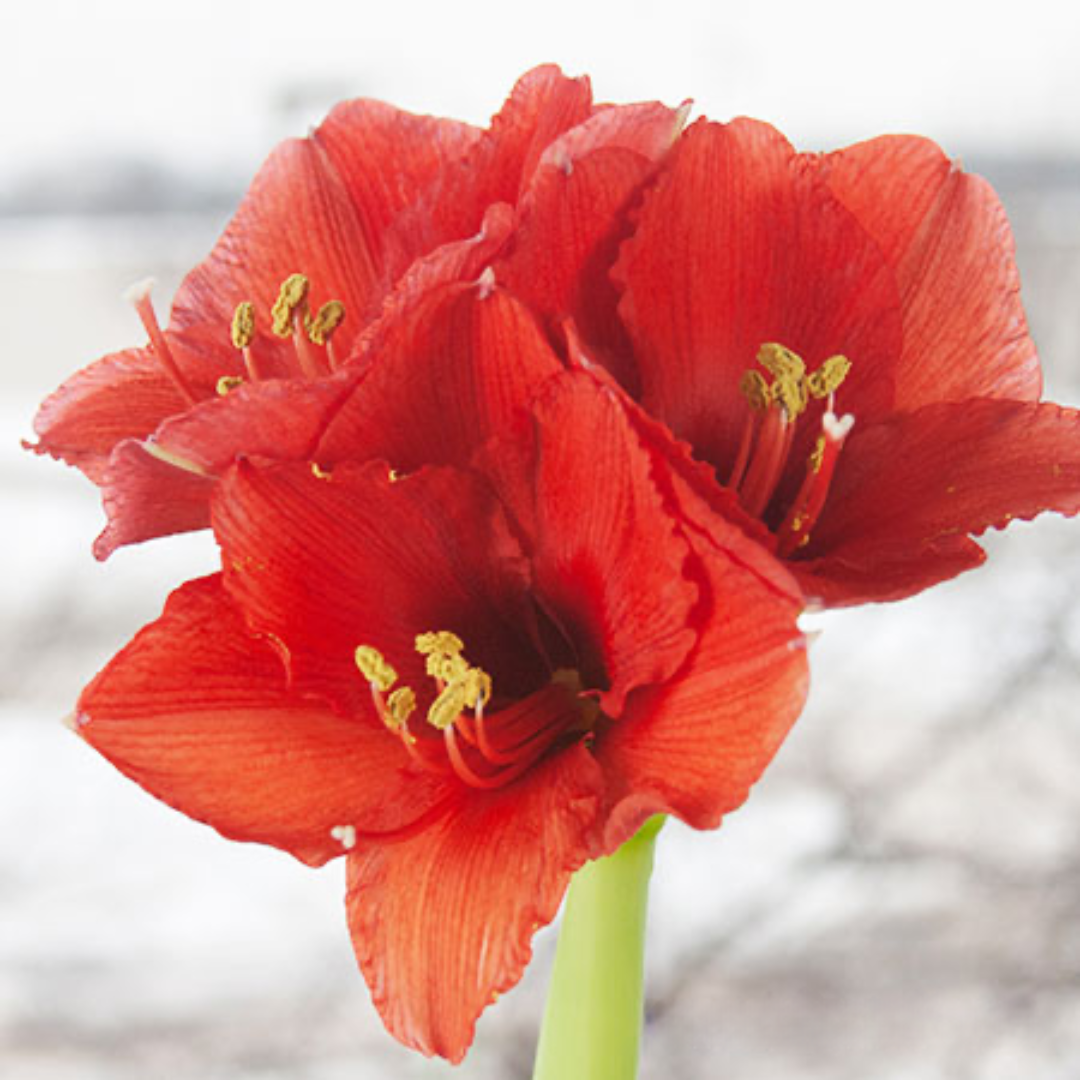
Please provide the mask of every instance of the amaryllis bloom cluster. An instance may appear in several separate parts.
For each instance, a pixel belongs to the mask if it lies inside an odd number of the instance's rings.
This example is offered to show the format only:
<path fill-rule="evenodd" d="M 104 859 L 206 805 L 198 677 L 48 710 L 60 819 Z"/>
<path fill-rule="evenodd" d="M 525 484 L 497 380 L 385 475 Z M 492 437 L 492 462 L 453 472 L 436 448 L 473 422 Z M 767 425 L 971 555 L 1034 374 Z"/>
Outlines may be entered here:
<path fill-rule="evenodd" d="M 534 930 L 553 919 L 572 872 L 613 850 L 658 812 L 707 829 L 743 802 L 803 706 L 808 672 L 798 617 L 810 600 L 836 605 L 904 597 L 981 561 L 972 533 L 1047 509 L 1080 511 L 1080 416 L 1040 400 L 1039 365 L 1023 318 L 1008 226 L 991 190 L 920 138 L 882 138 L 831 155 L 801 155 L 765 123 L 686 123 L 686 108 L 594 105 L 587 82 L 545 67 L 525 75 L 487 130 L 407 114 L 372 101 L 343 104 L 310 136 L 274 152 L 209 258 L 186 277 L 163 329 L 143 288 L 133 298 L 151 341 L 80 371 L 41 407 L 36 448 L 76 465 L 101 487 L 110 521 L 95 550 L 209 525 L 221 549 L 221 572 L 178 588 L 162 613 L 84 691 L 75 714 L 79 734 L 151 793 L 231 838 L 272 844 L 313 865 L 347 856 L 349 924 L 357 956 L 387 1027 L 406 1044 L 459 1061 L 481 1010 L 521 976 Z"/>

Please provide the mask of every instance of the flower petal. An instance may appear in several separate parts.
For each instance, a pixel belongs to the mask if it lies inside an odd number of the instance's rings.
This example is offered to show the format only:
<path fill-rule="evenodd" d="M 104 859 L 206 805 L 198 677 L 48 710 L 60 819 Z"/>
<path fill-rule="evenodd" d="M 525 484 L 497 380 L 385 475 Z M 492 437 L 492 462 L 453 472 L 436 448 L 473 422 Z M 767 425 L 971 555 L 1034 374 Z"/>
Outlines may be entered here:
<path fill-rule="evenodd" d="M 631 226 L 627 212 L 656 168 L 649 159 L 626 148 L 601 148 L 566 167 L 541 164 L 520 209 L 521 222 L 515 234 L 512 252 L 495 269 L 499 280 L 546 318 L 550 327 L 557 327 L 566 317 L 572 318 L 592 348 L 625 386 L 636 386 L 632 346 L 617 312 L 619 295 L 608 273 Z"/>
<path fill-rule="evenodd" d="M 152 455 L 143 441 L 128 439 L 115 448 L 100 480 L 103 502 L 108 521 L 93 545 L 94 556 L 103 561 L 120 547 L 158 537 L 202 529 L 209 525 L 209 500 L 215 482 L 212 476 L 182 468 Z"/>
<path fill-rule="evenodd" d="M 249 634 L 238 611 L 215 576 L 188 583 L 172 595 L 162 616 L 143 630 L 85 690 L 78 703 L 77 732 L 124 773 L 161 800 L 233 839 L 272 844 L 315 866 L 345 851 L 330 830 L 352 825 L 359 836 L 405 829 L 436 810 L 444 791 L 428 777 L 406 773 L 402 744 L 381 726 L 334 714 L 328 706 L 288 691 L 282 662 L 268 643 Z"/>
<path fill-rule="evenodd" d="M 685 666 L 663 685 L 647 688 L 630 699 L 623 717 L 598 737 L 594 750 L 611 786 L 612 801 L 604 848 L 613 851 L 653 813 L 672 813 L 696 829 L 716 828 L 724 815 L 741 805 L 771 760 L 804 705 L 809 682 L 805 642 L 795 622 L 802 606 L 798 598 L 778 595 L 771 584 L 743 565 L 739 548 L 752 544 L 731 532 L 732 554 L 726 554 L 707 542 L 696 542 L 695 568 L 702 601 L 699 609 L 697 642 Z"/>
<path fill-rule="evenodd" d="M 95 555 L 103 560 L 120 546 L 178 532 L 202 528 L 208 524 L 208 503 L 217 476 L 241 455 L 257 460 L 310 460 L 319 437 L 357 377 L 353 371 L 342 371 L 329 378 L 314 380 L 276 380 L 246 384 L 221 397 L 217 395 L 164 422 L 146 443 L 130 440 L 119 445 L 99 480 L 109 523 L 95 545 Z"/>
<path fill-rule="evenodd" d="M 113 448 L 127 438 L 146 438 L 164 418 L 188 408 L 189 403 L 166 372 L 150 347 L 130 349 L 108 355 L 77 372 L 43 402 L 34 420 L 34 429 L 40 441 L 29 449 L 55 457 L 79 468 L 95 483 L 100 483 Z M 175 359 L 191 386 L 199 394 L 212 395 L 219 372 L 215 360 L 186 347 L 175 335 L 167 335 Z"/>
<path fill-rule="evenodd" d="M 835 605 L 901 598 L 981 563 L 984 553 L 967 537 L 1018 518 L 1028 519 L 1047 509 L 1069 514 L 1080 512 L 1080 412 L 1049 404 L 979 399 L 958 403 L 933 404 L 853 433 L 844 448 L 824 514 L 805 551 L 806 560 L 791 564 L 807 592 Z"/>
<path fill-rule="evenodd" d="M 618 716 L 628 693 L 636 687 L 668 678 L 684 660 L 695 638 L 689 620 L 698 592 L 682 571 L 687 551 L 651 477 L 651 462 L 613 393 L 583 374 L 568 374 L 550 384 L 533 408 L 533 438 L 522 432 L 517 439 L 493 442 L 484 452 L 481 468 L 494 478 L 503 499 L 529 539 L 536 589 L 549 615 L 592 655 L 581 656 L 585 676 L 603 674 L 611 684 L 597 695 L 607 715 Z"/>
<path fill-rule="evenodd" d="M 500 202 L 516 204 L 546 148 L 555 138 L 592 115 L 591 91 L 588 79 L 568 79 L 552 64 L 533 69 L 519 80 L 500 112 L 493 119 L 490 126 L 462 158 L 440 170 L 428 190 L 400 217 L 391 230 L 386 243 L 402 253 L 392 269 L 394 276 L 400 275 L 414 258 L 452 240 L 462 239 L 476 233 L 488 205 Z"/>
<path fill-rule="evenodd" d="M 811 367 L 839 352 L 854 362 L 842 392 L 843 407 L 867 418 L 882 414 L 891 402 L 891 369 L 899 353 L 899 299 L 891 273 L 878 247 L 773 128 L 753 121 L 738 120 L 728 125 L 698 122 L 682 138 L 664 174 L 647 195 L 638 229 L 624 247 L 615 274 L 627 289 L 620 308 L 634 341 L 642 385 L 641 403 L 726 476 L 734 459 L 747 407 L 738 382 L 764 342 L 778 341 L 802 355 Z"/>
<path fill-rule="evenodd" d="M 413 260 L 417 252 L 386 251 L 387 231 L 398 215 L 416 201 L 440 173 L 468 152 L 483 133 L 469 124 L 441 118 L 414 115 L 379 101 L 362 99 L 339 103 L 312 135 L 312 140 L 323 149 L 341 181 L 358 218 L 367 251 L 377 254 L 376 263 L 384 273 L 388 265 L 401 266 Z M 386 284 L 393 280 L 387 271 Z"/>
<path fill-rule="evenodd" d="M 536 385 L 563 368 L 529 311 L 504 291 L 481 284 L 449 284 L 434 288 L 384 329 L 365 375 L 327 429 L 316 451 L 320 464 L 381 457 L 398 469 L 412 470 L 426 463 L 464 463 L 481 443 L 525 407 Z"/>
<path fill-rule="evenodd" d="M 201 332 L 206 326 L 219 327 L 223 347 L 227 349 L 233 312 L 240 302 L 249 301 L 256 305 L 256 333 L 251 348 L 271 370 L 300 372 L 292 347 L 269 333 L 270 310 L 286 277 L 299 272 L 310 278 L 313 307 L 333 298 L 343 301 L 347 316 L 334 336 L 341 355 L 347 355 L 353 337 L 380 302 L 383 293 L 377 252 L 372 251 L 348 192 L 325 150 L 315 140 L 293 140 L 282 143 L 262 166 L 240 206 L 208 258 L 186 277 L 175 298 L 171 326 L 182 331 Z"/>
<path fill-rule="evenodd" d="M 1023 311 L 1011 232 L 1005 213 L 989 184 L 980 177 L 966 174 L 929 140 L 906 136 L 884 136 L 827 156 L 820 165 L 829 186 L 881 246 L 896 274 L 901 296 L 904 340 L 903 357 L 895 372 L 897 407 L 908 411 L 928 403 L 982 396 L 1037 400 L 1041 386 L 1040 370 Z"/>
<path fill-rule="evenodd" d="M 431 469 L 394 481 L 384 463 L 343 464 L 321 477 L 303 464 L 260 469 L 243 461 L 220 481 L 212 506 L 212 523 L 222 549 L 226 584 L 255 629 L 279 640 L 295 685 L 320 693 L 346 711 L 373 713 L 368 684 L 356 669 L 353 651 L 362 644 L 378 649 L 420 696 L 428 682 L 413 642 L 419 632 L 451 630 L 466 642 L 469 658 L 500 682 L 536 684 L 539 675 L 514 667 L 532 655 L 520 615 L 527 585 L 527 567 L 493 496 L 478 479 L 453 469 Z"/>
<path fill-rule="evenodd" d="M 501 792 L 473 794 L 430 828 L 405 842 L 355 851 L 349 858 L 348 918 L 356 955 L 385 1025 L 396 1038 L 421 1052 L 459 1062 L 471 1043 L 476 1019 L 484 1008 L 518 981 L 531 956 L 531 935 L 554 918 L 573 871 L 592 855 L 595 818 L 600 800 L 600 774 L 590 755 L 579 746 L 566 749 Z"/>

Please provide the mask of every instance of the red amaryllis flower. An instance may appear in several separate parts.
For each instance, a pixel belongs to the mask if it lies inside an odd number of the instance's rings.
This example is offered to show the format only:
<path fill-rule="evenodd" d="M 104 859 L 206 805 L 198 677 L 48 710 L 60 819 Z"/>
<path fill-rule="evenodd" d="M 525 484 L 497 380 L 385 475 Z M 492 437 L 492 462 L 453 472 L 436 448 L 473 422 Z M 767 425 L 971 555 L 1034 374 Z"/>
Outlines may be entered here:
<path fill-rule="evenodd" d="M 612 273 L 623 295 L 612 299 L 608 267 L 566 268 L 567 295 L 588 296 L 592 311 L 571 310 L 586 345 L 582 355 L 607 367 L 659 425 L 638 421 L 678 456 L 667 432 L 688 443 L 701 469 L 684 460 L 682 474 L 729 516 L 744 516 L 748 530 L 789 562 L 807 594 L 835 605 L 903 597 L 982 562 L 983 551 L 968 535 L 1052 508 L 1069 514 L 1080 510 L 1080 415 L 1040 401 L 1040 369 L 1021 306 L 1010 229 L 987 183 L 958 169 L 932 143 L 913 137 L 884 137 L 826 156 L 799 154 L 767 124 L 740 119 L 727 125 L 700 121 L 686 132 L 649 189 Z M 561 178 L 551 202 L 587 206 L 590 186 L 603 190 L 605 181 L 582 170 Z M 576 234 L 572 222 L 549 213 L 531 242 L 551 253 L 562 251 Z M 512 257 L 499 278 L 529 288 Z"/>
<path fill-rule="evenodd" d="M 449 120 L 414 116 L 373 100 L 343 103 L 309 138 L 286 142 L 271 155 L 209 258 L 186 277 L 176 297 L 168 329 L 159 328 L 145 287 L 132 296 L 151 344 L 108 356 L 78 373 L 44 403 L 35 422 L 39 449 L 77 466 L 102 488 L 110 524 L 94 549 L 101 558 L 121 544 L 205 525 L 212 481 L 240 452 L 259 459 L 295 460 L 310 456 L 321 426 L 355 382 L 354 367 L 431 287 L 475 278 L 521 229 L 527 232 L 552 178 L 600 155 L 620 155 L 641 179 L 669 149 L 682 123 L 682 113 L 653 103 L 616 107 L 593 105 L 588 79 L 567 79 L 553 66 L 524 75 L 486 132 Z M 196 453 L 187 453 L 169 420 L 191 418 L 203 433 Z M 609 221 L 598 203 L 592 233 Z M 605 206 L 627 193 L 611 189 Z"/>
<path fill-rule="evenodd" d="M 77 710 L 79 734 L 149 791 L 232 838 L 275 844 L 314 866 L 348 852 L 348 918 L 357 956 L 386 1025 L 405 1044 L 457 1061 L 465 1054 L 478 1013 L 521 975 L 535 930 L 553 918 L 572 872 L 587 859 L 612 851 L 652 813 L 670 811 L 697 828 L 711 826 L 744 799 L 802 705 L 806 656 L 794 621 L 802 602 L 788 575 L 738 528 L 713 521 L 708 531 L 673 510 L 665 461 L 646 447 L 614 394 L 585 373 L 565 373 L 547 381 L 531 410 L 480 449 L 471 467 L 431 466 L 396 476 L 382 463 L 233 465 L 214 488 L 211 522 L 222 549 L 223 573 L 187 584 L 84 692 Z"/>

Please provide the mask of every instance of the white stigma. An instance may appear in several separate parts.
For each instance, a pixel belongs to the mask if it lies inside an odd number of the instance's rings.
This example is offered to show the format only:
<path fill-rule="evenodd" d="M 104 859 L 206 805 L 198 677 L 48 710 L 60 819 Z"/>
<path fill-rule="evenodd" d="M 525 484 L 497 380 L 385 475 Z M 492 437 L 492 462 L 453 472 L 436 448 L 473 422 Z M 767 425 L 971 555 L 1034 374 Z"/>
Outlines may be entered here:
<path fill-rule="evenodd" d="M 131 285 L 123 292 L 122 297 L 125 301 L 134 305 L 147 299 L 156 285 L 156 280 L 152 277 L 148 277 L 135 282 Z"/>
<path fill-rule="evenodd" d="M 822 422 L 823 431 L 828 438 L 834 442 L 843 440 L 848 435 L 855 423 L 855 417 L 848 413 L 838 419 L 835 414 L 830 411 L 824 414 Z"/>

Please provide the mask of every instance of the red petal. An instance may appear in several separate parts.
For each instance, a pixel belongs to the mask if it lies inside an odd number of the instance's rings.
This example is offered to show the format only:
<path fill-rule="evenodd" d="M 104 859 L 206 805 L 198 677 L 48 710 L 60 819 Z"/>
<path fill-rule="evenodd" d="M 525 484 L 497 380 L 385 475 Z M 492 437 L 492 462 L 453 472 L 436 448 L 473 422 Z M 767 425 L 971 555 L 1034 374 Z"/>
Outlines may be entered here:
<path fill-rule="evenodd" d="M 513 251 L 497 268 L 498 279 L 557 327 L 566 317 L 572 318 L 586 339 L 624 384 L 635 385 L 631 345 L 617 313 L 619 295 L 608 273 L 631 226 L 626 213 L 655 169 L 649 159 L 629 150 L 604 148 L 590 153 L 568 168 L 545 164 L 539 168 L 521 208 L 521 224 L 516 232 Z"/>
<path fill-rule="evenodd" d="M 650 460 L 612 393 L 585 375 L 566 375 L 550 388 L 533 411 L 535 439 L 528 448 L 497 441 L 486 451 L 485 470 L 495 477 L 504 499 L 530 538 L 535 587 L 547 610 L 577 644 L 591 646 L 594 655 L 581 657 L 587 683 L 592 667 L 606 674 L 611 686 L 598 696 L 606 714 L 618 717 L 627 694 L 637 687 L 669 678 L 682 662 L 694 641 L 689 619 L 698 591 L 682 572 L 687 550 L 650 476 Z"/>
<path fill-rule="evenodd" d="M 319 463 L 382 457 L 399 469 L 412 470 L 426 463 L 466 462 L 476 447 L 501 428 L 528 403 L 536 385 L 563 368 L 528 309 L 499 289 L 489 292 L 483 284 L 441 286 L 422 297 L 404 316 L 385 327 L 366 374 L 329 427 L 317 450 Z"/>
<path fill-rule="evenodd" d="M 281 640 L 295 683 L 314 689 L 351 712 L 372 709 L 368 686 L 354 666 L 354 649 L 361 644 L 378 648 L 419 695 L 429 683 L 413 644 L 417 633 L 451 629 L 465 641 L 470 661 L 486 669 L 498 683 L 517 685 L 522 675 L 515 667 L 534 654 L 523 635 L 519 607 L 527 587 L 527 568 L 492 495 L 470 475 L 447 469 L 427 470 L 393 482 L 384 464 L 342 465 L 321 480 L 306 465 L 260 469 L 243 463 L 221 480 L 212 507 L 213 526 L 222 548 L 227 586 L 256 628 Z"/>
<path fill-rule="evenodd" d="M 379 101 L 357 100 L 339 104 L 311 137 L 323 149 L 342 182 L 358 218 L 368 252 L 378 253 L 379 268 L 409 262 L 415 253 L 384 252 L 388 227 L 402 211 L 416 201 L 433 180 L 471 148 L 481 136 L 479 129 L 457 121 L 410 114 Z"/>
<path fill-rule="evenodd" d="M 355 372 L 343 371 L 332 377 L 314 381 L 280 380 L 244 385 L 221 397 L 214 397 L 163 423 L 146 445 L 129 440 L 116 449 L 100 481 L 109 524 L 95 544 L 95 554 L 102 560 L 122 545 L 207 526 L 209 501 L 216 477 L 241 455 L 260 460 L 310 460 L 319 437 L 355 379 Z"/>
<path fill-rule="evenodd" d="M 440 790 L 429 779 L 405 773 L 402 744 L 381 726 L 333 714 L 327 706 L 287 691 L 281 661 L 266 642 L 250 635 L 216 576 L 189 583 L 173 594 L 162 616 L 143 630 L 84 691 L 78 706 L 78 732 L 120 770 L 162 800 L 232 839 L 272 844 L 315 866 L 344 852 L 330 829 L 352 824 L 359 835 L 407 828 L 437 807 Z"/>
<path fill-rule="evenodd" d="M 256 304 L 258 333 L 251 347 L 258 356 L 273 360 L 275 369 L 285 364 L 296 373 L 299 369 L 292 347 L 268 334 L 269 312 L 283 281 L 293 273 L 304 273 L 311 281 L 311 304 L 315 308 L 328 299 L 340 299 L 346 306 L 346 318 L 334 337 L 341 355 L 347 355 L 351 341 L 382 297 L 379 256 L 369 248 L 357 211 L 325 150 L 313 140 L 290 140 L 280 145 L 261 168 L 239 208 L 209 257 L 188 275 L 177 294 L 171 315 L 174 327 L 184 330 L 218 326 L 226 348 L 233 312 L 242 300 Z"/>
<path fill-rule="evenodd" d="M 554 918 L 571 875 L 592 854 L 592 833 L 599 800 L 599 773 L 589 753 L 576 746 L 549 760 L 503 791 L 462 799 L 455 811 L 412 840 L 354 853 L 349 860 L 348 916 L 355 952 L 385 1025 L 397 1039 L 422 1052 L 460 1062 L 471 1044 L 476 1018 L 500 994 L 516 984 L 531 956 L 531 935 Z"/>
<path fill-rule="evenodd" d="M 994 192 L 982 178 L 965 174 L 927 139 L 888 135 L 830 155 L 822 161 L 822 173 L 833 191 L 880 244 L 896 274 L 902 301 L 904 353 L 895 373 L 897 407 L 909 410 L 928 403 L 982 396 L 1037 400 L 1041 386 L 1040 370 L 1021 304 L 1013 241 L 1007 218 Z"/>
<path fill-rule="evenodd" d="M 966 535 L 1005 525 L 1014 518 L 1028 519 L 1047 509 L 1071 515 L 1080 511 L 1080 413 L 1053 405 L 980 399 L 960 403 L 931 405 L 852 433 L 841 456 L 825 512 L 806 550 L 807 561 L 792 564 L 807 592 L 835 605 L 900 598 L 914 593 L 982 562 L 982 552 Z"/>
<path fill-rule="evenodd" d="M 145 438 L 163 419 L 187 408 L 189 403 L 169 377 L 149 347 L 110 354 L 77 372 L 44 401 L 33 423 L 40 442 L 30 449 L 57 457 L 81 469 L 97 484 L 102 480 L 109 454 L 117 444 L 128 438 Z M 167 335 L 175 358 L 193 388 L 202 393 L 212 394 L 219 372 L 213 359 L 187 348 L 174 335 Z"/>
<path fill-rule="evenodd" d="M 378 355 L 384 347 L 383 340 L 388 334 L 393 338 L 397 325 L 401 320 L 414 317 L 414 311 L 423 300 L 440 286 L 458 283 L 475 283 L 491 261 L 500 251 L 513 231 L 515 215 L 512 207 L 504 203 L 495 203 L 488 207 L 479 231 L 467 239 L 447 242 L 426 255 L 417 256 L 384 301 L 382 315 L 363 332 L 360 350 L 367 355 Z"/>
<path fill-rule="evenodd" d="M 95 542 L 93 550 L 98 559 L 104 560 L 120 547 L 158 537 L 206 528 L 209 523 L 209 501 L 215 478 L 182 469 L 152 456 L 141 441 L 127 440 L 115 449 L 100 481 L 108 524 Z"/>
<path fill-rule="evenodd" d="M 402 255 L 397 266 L 391 267 L 394 277 L 401 273 L 412 259 L 449 241 L 467 237 L 477 231 L 487 206 L 499 202 L 516 204 L 547 146 L 563 133 L 588 118 L 591 113 L 591 90 L 587 79 L 568 80 L 556 66 L 537 67 L 522 77 L 489 128 L 462 159 L 440 171 L 429 189 L 410 210 L 403 213 L 391 231 L 387 244 L 396 244 Z"/>
<path fill-rule="evenodd" d="M 688 106 L 675 110 L 654 101 L 621 106 L 599 106 L 592 116 L 568 130 L 547 147 L 540 158 L 539 165 L 556 167 L 567 171 L 581 159 L 598 149 L 607 148 L 625 149 L 654 162 L 661 160 L 673 147 L 684 125 Z"/>
<path fill-rule="evenodd" d="M 623 717 L 599 737 L 594 750 L 612 786 L 612 806 L 604 848 L 612 852 L 654 812 L 673 813 L 695 828 L 716 828 L 722 816 L 742 804 L 779 747 L 804 704 L 808 683 L 806 650 L 796 623 L 802 602 L 778 595 L 770 584 L 742 566 L 738 548 L 750 544 L 733 537 L 734 551 L 729 554 L 699 543 L 696 564 L 703 610 L 697 644 L 684 667 L 671 679 L 632 698 Z"/>
<path fill-rule="evenodd" d="M 627 286 L 621 310 L 634 340 L 642 384 L 642 403 L 726 475 L 733 460 L 747 405 L 737 385 L 763 342 L 778 341 L 801 354 L 812 367 L 830 355 L 843 352 L 854 364 L 842 392 L 843 407 L 866 417 L 883 414 L 891 399 L 891 369 L 899 350 L 898 298 L 892 276 L 878 248 L 772 127 L 743 119 L 727 126 L 699 122 L 681 139 L 669 169 L 646 198 L 639 229 L 625 246 L 616 274 Z"/>

